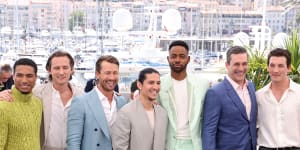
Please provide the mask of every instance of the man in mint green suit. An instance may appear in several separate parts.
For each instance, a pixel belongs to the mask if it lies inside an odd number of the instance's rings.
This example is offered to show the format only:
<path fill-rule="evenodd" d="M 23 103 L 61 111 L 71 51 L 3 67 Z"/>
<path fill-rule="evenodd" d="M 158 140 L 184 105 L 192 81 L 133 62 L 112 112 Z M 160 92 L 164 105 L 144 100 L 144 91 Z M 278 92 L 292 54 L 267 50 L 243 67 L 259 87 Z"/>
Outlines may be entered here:
<path fill-rule="evenodd" d="M 202 117 L 201 117 L 203 101 L 207 90 L 209 87 L 209 82 L 205 80 L 187 73 L 186 70 L 188 64 L 190 60 L 189 52 L 189 48 L 187 44 L 183 41 L 173 41 L 169 47 L 169 56 L 167 57 L 171 71 L 171 73 L 166 75 L 161 78 L 161 89 L 159 94 L 158 101 L 164 108 L 168 114 L 169 122 L 167 134 L 167 150 L 202 150 L 201 137 L 201 123 Z"/>

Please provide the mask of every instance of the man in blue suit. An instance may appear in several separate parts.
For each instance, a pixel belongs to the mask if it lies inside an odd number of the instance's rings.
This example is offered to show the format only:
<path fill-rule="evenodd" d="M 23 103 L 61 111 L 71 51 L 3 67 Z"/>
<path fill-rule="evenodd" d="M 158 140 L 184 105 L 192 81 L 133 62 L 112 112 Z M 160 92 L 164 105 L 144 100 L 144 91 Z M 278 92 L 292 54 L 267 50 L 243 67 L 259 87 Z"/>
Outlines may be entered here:
<path fill-rule="evenodd" d="M 207 91 L 204 104 L 202 134 L 202 138 L 203 150 L 256 150 L 256 130 L 257 108 L 255 93 L 255 88 L 252 82 L 246 80 L 246 76 L 248 69 L 248 55 L 246 50 L 242 47 L 238 46 L 233 46 L 227 52 L 226 64 L 227 74 L 224 80 L 220 83 L 214 86 Z"/>
<path fill-rule="evenodd" d="M 127 103 L 127 100 L 123 97 L 118 95 L 113 91 L 118 82 L 119 76 L 119 64 L 118 60 L 114 57 L 109 55 L 99 57 L 96 63 L 96 88 L 82 96 L 76 97 L 73 99 L 71 106 L 68 116 L 67 139 L 68 150 L 112 150 L 112 146 L 110 134 L 110 129 L 116 118 L 117 112 L 121 107 Z"/>

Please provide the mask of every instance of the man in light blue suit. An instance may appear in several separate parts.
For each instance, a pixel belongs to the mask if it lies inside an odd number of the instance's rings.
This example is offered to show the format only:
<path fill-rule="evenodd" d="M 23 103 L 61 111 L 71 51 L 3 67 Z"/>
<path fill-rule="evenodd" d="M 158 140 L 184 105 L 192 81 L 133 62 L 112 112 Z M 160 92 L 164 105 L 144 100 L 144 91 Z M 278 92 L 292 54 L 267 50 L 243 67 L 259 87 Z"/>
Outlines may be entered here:
<path fill-rule="evenodd" d="M 68 116 L 67 136 L 67 140 L 68 150 L 112 150 L 112 146 L 110 134 L 110 129 L 112 125 L 116 119 L 117 111 L 128 102 L 124 97 L 118 95 L 113 91 L 118 82 L 119 74 L 119 64 L 118 60 L 114 57 L 109 55 L 99 57 L 96 63 L 96 80 L 97 88 L 95 88 L 91 91 L 82 96 L 77 97 L 73 100 Z"/>
<path fill-rule="evenodd" d="M 246 50 L 243 47 L 235 46 L 227 50 L 226 67 L 228 73 L 224 80 L 207 91 L 204 104 L 202 134 L 202 138 L 203 150 L 256 150 L 256 130 L 257 108 L 255 93 L 255 88 L 252 82 L 246 80 L 246 74 L 248 70 L 248 55 Z"/>

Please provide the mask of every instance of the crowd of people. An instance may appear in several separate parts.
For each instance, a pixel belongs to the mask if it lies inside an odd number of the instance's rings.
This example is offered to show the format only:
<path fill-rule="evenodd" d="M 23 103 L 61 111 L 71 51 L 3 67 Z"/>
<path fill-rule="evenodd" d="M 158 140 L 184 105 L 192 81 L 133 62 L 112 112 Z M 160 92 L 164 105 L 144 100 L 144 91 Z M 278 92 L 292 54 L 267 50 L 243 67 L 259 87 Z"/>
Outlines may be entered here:
<path fill-rule="evenodd" d="M 0 150 L 113 150 L 235 150 L 300 150 L 300 104 L 299 98 L 300 85 L 292 81 L 287 75 L 291 70 L 291 55 L 288 50 L 277 48 L 270 51 L 267 58 L 267 67 L 271 82 L 257 92 L 252 82 L 246 79 L 249 56 L 245 48 L 238 46 L 233 46 L 227 51 L 225 66 L 227 70 L 227 74 L 221 82 L 211 87 L 208 80 L 187 72 L 187 66 L 190 60 L 188 43 L 180 41 L 174 41 L 169 45 L 167 58 L 171 73 L 162 76 L 155 68 L 145 68 L 139 72 L 138 79 L 132 83 L 130 100 L 126 98 L 117 92 L 120 64 L 116 57 L 109 55 L 100 56 L 95 65 L 95 78 L 90 81 L 85 89 L 71 83 L 72 76 L 74 72 L 74 60 L 68 52 L 56 51 L 47 59 L 46 68 L 49 75 L 49 83 L 34 86 L 37 79 L 37 66 L 33 60 L 26 58 L 21 58 L 14 63 L 13 69 L 6 65 L 2 66 L 0 72 Z"/>

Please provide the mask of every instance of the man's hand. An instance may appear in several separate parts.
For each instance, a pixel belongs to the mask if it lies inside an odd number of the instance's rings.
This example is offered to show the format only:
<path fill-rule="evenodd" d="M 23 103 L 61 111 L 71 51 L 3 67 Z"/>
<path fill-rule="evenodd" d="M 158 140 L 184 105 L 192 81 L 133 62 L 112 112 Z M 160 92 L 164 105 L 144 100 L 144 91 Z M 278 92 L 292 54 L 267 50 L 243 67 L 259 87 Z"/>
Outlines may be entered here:
<path fill-rule="evenodd" d="M 12 94 L 12 93 L 10 89 L 2 91 L 0 93 L 0 101 L 5 101 L 12 102 L 13 101 Z"/>

